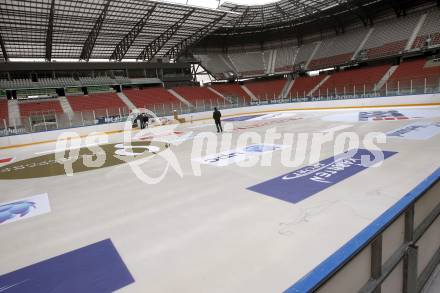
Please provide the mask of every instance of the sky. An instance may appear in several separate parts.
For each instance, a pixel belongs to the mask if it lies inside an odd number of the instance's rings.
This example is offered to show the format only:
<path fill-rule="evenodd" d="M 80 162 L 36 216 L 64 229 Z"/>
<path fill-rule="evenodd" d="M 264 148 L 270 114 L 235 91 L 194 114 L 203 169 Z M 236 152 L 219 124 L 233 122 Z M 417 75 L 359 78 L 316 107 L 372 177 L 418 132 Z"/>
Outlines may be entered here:
<path fill-rule="evenodd" d="M 186 4 L 205 7 L 213 8 L 217 8 L 218 4 L 218 0 L 161 0 L 163 1 Z M 270 3 L 279 1 L 277 0 L 225 0 L 220 0 L 221 3 L 226 2 L 230 2 L 239 4 L 250 5 L 258 5 Z"/>

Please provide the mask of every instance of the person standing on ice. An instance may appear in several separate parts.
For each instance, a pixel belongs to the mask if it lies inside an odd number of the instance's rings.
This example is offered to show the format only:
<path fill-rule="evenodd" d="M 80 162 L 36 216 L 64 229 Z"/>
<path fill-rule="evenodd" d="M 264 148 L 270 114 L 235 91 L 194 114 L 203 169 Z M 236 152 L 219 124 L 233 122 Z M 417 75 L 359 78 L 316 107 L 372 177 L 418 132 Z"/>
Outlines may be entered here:
<path fill-rule="evenodd" d="M 222 126 L 221 123 L 221 112 L 216 108 L 214 108 L 213 117 L 214 120 L 217 128 L 217 132 L 220 133 L 218 132 L 223 132 Z"/>

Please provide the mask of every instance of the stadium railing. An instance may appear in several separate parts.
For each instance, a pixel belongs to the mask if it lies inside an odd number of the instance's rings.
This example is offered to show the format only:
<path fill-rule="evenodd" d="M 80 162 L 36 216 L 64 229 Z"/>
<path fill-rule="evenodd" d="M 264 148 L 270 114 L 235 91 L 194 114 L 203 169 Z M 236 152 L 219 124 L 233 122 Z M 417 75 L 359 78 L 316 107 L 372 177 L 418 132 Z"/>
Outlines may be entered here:
<path fill-rule="evenodd" d="M 256 97 L 256 100 L 249 101 L 248 99 L 230 96 L 225 99 L 210 100 L 206 99 L 191 101 L 191 106 L 183 103 L 174 103 L 145 105 L 144 108 L 151 110 L 159 117 L 172 116 L 175 110 L 179 115 L 185 114 L 210 111 L 215 107 L 222 109 L 226 109 L 269 104 L 341 100 L 396 96 L 423 94 L 440 93 L 440 76 L 431 76 L 422 78 L 390 80 L 382 84 L 370 84 L 364 83 L 348 84 L 342 87 L 330 88 L 321 88 L 313 93 L 301 92 L 290 92 L 288 96 L 284 98 L 271 94 Z M 107 108 L 90 111 L 74 112 L 73 114 L 65 113 L 35 113 L 29 117 L 12 117 L 0 120 L 0 136 L 4 136 L 78 127 L 125 121 L 131 112 L 128 108 Z"/>
<path fill-rule="evenodd" d="M 440 169 L 438 169 L 407 194 L 348 242 L 296 283 L 285 291 L 285 293 L 304 292 L 349 293 L 354 292 L 370 293 L 391 292 L 417 293 L 421 291 L 440 262 Z"/>

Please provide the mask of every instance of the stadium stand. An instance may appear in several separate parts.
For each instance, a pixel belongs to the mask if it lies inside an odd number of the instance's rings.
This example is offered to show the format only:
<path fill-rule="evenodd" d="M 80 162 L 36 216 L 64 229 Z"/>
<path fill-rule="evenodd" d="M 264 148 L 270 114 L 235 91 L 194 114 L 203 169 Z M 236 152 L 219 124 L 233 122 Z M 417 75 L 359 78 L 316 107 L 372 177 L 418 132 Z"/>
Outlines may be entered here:
<path fill-rule="evenodd" d="M 0 99 L 0 120 L 6 119 L 7 120 L 9 116 L 8 115 L 8 101 L 4 99 Z M 0 127 L 4 126 L 3 125 L 2 121 L 0 121 Z"/>
<path fill-rule="evenodd" d="M 346 33 L 346 34 L 323 40 L 322 44 L 317 51 L 313 59 L 309 65 L 308 69 L 312 70 L 317 69 L 332 67 L 336 65 L 340 65 L 350 61 L 357 48 L 360 46 L 362 41 L 369 30 L 363 29 Z"/>
<path fill-rule="evenodd" d="M 173 103 L 177 104 L 181 102 L 175 96 L 171 94 L 165 89 L 161 87 L 152 87 L 154 88 L 136 89 L 130 89 L 124 90 L 124 93 L 135 106 L 139 108 L 147 108 L 150 106 L 157 104 L 173 104 Z"/>
<path fill-rule="evenodd" d="M 304 45 L 303 45 L 300 47 L 295 60 L 294 64 L 295 66 L 298 65 L 302 64 L 306 65 L 306 64 L 310 58 L 317 44 L 315 43 L 309 43 Z"/>
<path fill-rule="evenodd" d="M 116 80 L 109 77 L 103 76 L 99 76 L 94 78 L 92 77 L 80 77 L 79 80 L 82 85 L 112 85 L 117 84 L 117 81 Z"/>
<path fill-rule="evenodd" d="M 225 73 L 233 71 L 230 65 L 228 65 L 225 61 L 225 56 L 220 54 L 197 54 L 196 53 L 195 58 L 201 62 L 203 67 L 207 69 L 215 78 L 219 79 L 223 79 L 227 77 Z"/>
<path fill-rule="evenodd" d="M 390 65 L 382 65 L 376 66 L 337 72 L 331 75 L 329 79 L 322 84 L 314 94 L 314 96 L 323 96 L 327 95 L 327 90 L 329 95 L 338 94 L 362 94 L 365 89 L 365 93 L 372 92 L 375 86 L 382 78 L 390 68 Z"/>
<path fill-rule="evenodd" d="M 211 91 L 208 88 L 204 87 L 202 87 L 180 86 L 182 87 L 177 87 L 172 89 L 175 91 L 189 102 L 204 101 L 210 101 L 215 102 L 219 101 L 223 104 L 224 98 Z"/>
<path fill-rule="evenodd" d="M 421 48 L 425 46 L 425 43 L 428 38 L 431 38 L 431 45 L 440 45 L 440 11 L 436 8 L 428 13 L 424 23 L 421 28 L 416 39 L 415 40 L 411 48 Z"/>
<path fill-rule="evenodd" d="M 417 14 L 377 23 L 374 27 L 374 30 L 362 49 L 366 50 L 368 59 L 372 59 L 377 58 L 391 56 L 403 51 L 421 16 Z"/>
<path fill-rule="evenodd" d="M 211 86 L 212 88 L 216 90 L 222 94 L 226 97 L 230 97 L 237 98 L 245 99 L 246 101 L 250 101 L 251 99 L 247 93 L 243 90 L 239 84 L 216 84 Z"/>
<path fill-rule="evenodd" d="M 242 76 L 255 76 L 264 74 L 266 70 L 264 62 L 263 52 L 259 51 L 259 52 L 234 53 L 229 53 L 229 57 L 237 70 Z"/>
<path fill-rule="evenodd" d="M 58 113 L 62 113 L 63 111 L 59 101 L 57 100 L 55 101 L 35 101 L 23 102 L 19 104 L 20 114 L 22 117 L 26 117 L 30 116 L 34 114 L 43 113 L 51 113 L 55 112 Z"/>
<path fill-rule="evenodd" d="M 249 82 L 245 84 L 248 89 L 258 98 L 263 100 L 268 99 L 278 98 L 278 97 L 281 93 L 286 83 L 286 79 L 281 79 L 279 80 L 261 81 Z"/>
<path fill-rule="evenodd" d="M 87 96 L 68 96 L 67 98 L 74 112 L 89 111 L 93 111 L 98 112 L 99 109 L 99 115 L 102 115 L 106 114 L 105 109 L 111 110 L 112 114 L 113 112 L 117 113 L 117 109 L 126 108 L 126 106 L 120 98 L 114 93 L 99 93 L 95 94 L 91 94 Z"/>
<path fill-rule="evenodd" d="M 98 77 L 94 78 L 90 77 L 80 77 L 78 81 L 73 78 L 69 77 L 52 78 L 42 77 L 35 82 L 30 79 L 26 79 L 0 80 L 0 88 L 9 89 L 22 89 L 45 88 L 67 87 L 82 86 L 105 85 L 126 84 L 131 83 L 130 79 L 123 77 L 118 77 L 118 79 L 113 79 L 109 77 Z"/>
<path fill-rule="evenodd" d="M 277 49 L 277 52 L 275 64 L 275 72 L 292 72 L 293 70 L 293 65 L 295 62 L 295 58 L 297 54 L 299 49 L 298 47 L 292 47 L 294 46 L 290 47 L 282 47 Z"/>
<path fill-rule="evenodd" d="M 290 97 L 301 97 L 305 96 L 321 82 L 326 76 L 324 75 L 317 75 L 319 76 L 305 77 L 299 77 L 295 80 L 292 88 L 290 91 Z"/>
<path fill-rule="evenodd" d="M 440 62 L 428 61 L 424 59 L 419 59 L 406 61 L 401 64 L 389 79 L 387 83 L 387 89 L 391 91 L 410 92 L 416 90 L 425 90 L 425 84 L 427 91 L 432 91 L 433 89 L 440 90 Z"/>

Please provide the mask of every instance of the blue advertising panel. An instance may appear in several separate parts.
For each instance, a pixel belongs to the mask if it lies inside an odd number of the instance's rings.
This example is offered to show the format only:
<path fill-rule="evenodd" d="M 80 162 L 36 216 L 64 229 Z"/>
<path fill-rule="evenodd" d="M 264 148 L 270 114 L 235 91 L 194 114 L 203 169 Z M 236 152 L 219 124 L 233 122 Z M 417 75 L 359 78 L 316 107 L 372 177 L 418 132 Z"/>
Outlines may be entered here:
<path fill-rule="evenodd" d="M 365 149 L 358 149 L 354 155 L 350 156 L 345 153 L 338 156 L 326 159 L 312 166 L 308 166 L 287 174 L 283 175 L 248 188 L 249 190 L 292 203 L 297 203 L 360 172 L 370 167 L 370 162 L 378 163 L 377 154 Z M 386 159 L 397 153 L 395 152 L 383 151 L 383 159 Z"/>
<path fill-rule="evenodd" d="M 108 239 L 55 257 L 29 266 L 4 275 L 0 276 L 0 292 L 11 293 L 21 293 L 25 292 L 40 293 L 79 293 L 112 292 L 124 287 L 134 282 L 133 278 L 110 240 Z"/>

